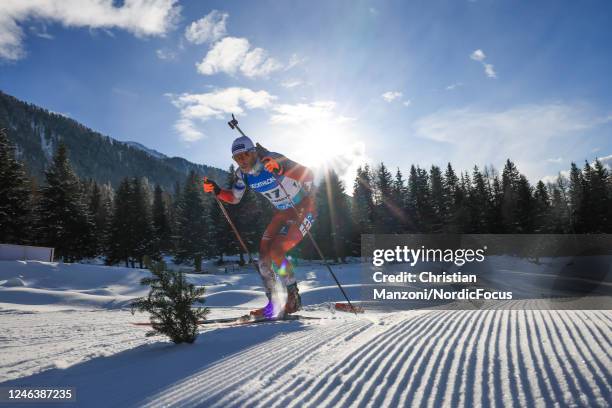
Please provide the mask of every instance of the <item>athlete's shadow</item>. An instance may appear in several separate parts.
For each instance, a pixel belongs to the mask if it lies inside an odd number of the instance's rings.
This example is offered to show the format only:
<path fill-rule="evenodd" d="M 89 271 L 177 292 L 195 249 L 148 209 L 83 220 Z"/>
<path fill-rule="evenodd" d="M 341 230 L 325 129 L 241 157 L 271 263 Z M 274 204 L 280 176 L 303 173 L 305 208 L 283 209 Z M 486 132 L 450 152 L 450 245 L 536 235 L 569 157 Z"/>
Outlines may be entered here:
<path fill-rule="evenodd" d="M 163 341 L 147 344 L 106 357 L 99 357 L 62 369 L 53 369 L 29 376 L 1 383 L 1 387 L 75 387 L 77 402 L 53 403 L 54 407 L 117 407 L 150 405 L 154 406 L 175 403 L 182 406 L 199 405 L 205 400 L 209 402 L 223 398 L 230 392 L 253 377 L 266 373 L 266 363 L 273 363 L 275 371 L 283 367 L 290 369 L 293 362 L 284 356 L 285 342 L 291 342 L 292 337 L 301 338 L 300 332 L 309 328 L 301 322 L 273 322 L 256 325 L 213 329 L 200 334 L 195 343 L 178 345 Z M 135 336 L 144 334 L 135 329 Z M 280 354 L 275 354 L 274 350 L 281 350 Z"/>

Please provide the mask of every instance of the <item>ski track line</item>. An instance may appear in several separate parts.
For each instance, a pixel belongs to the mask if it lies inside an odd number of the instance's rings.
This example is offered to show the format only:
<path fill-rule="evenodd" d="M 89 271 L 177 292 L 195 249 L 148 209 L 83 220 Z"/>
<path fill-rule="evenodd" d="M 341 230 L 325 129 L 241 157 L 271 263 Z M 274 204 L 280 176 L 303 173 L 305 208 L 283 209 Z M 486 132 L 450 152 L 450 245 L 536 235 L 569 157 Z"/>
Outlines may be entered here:
<path fill-rule="evenodd" d="M 416 335 L 411 335 L 403 347 L 397 347 L 395 353 L 387 358 L 385 366 L 377 370 L 375 379 L 371 381 L 369 387 L 363 390 L 358 399 L 366 402 L 361 404 L 363 406 L 377 407 L 382 404 L 388 390 L 390 393 L 394 381 L 398 378 L 393 376 L 392 377 L 391 373 L 397 374 L 397 371 L 402 368 L 403 364 L 398 364 L 398 362 L 405 361 L 404 357 L 408 353 L 413 353 L 416 351 L 411 347 L 416 341 Z M 432 323 L 433 318 L 431 316 L 428 323 Z M 424 328 L 419 330 L 423 332 Z"/>
<path fill-rule="evenodd" d="M 342 394 L 350 390 L 351 384 L 349 381 L 357 375 L 356 371 L 366 364 L 369 365 L 369 361 L 381 347 L 387 346 L 397 341 L 396 334 L 400 336 L 404 334 L 402 329 L 411 327 L 410 322 L 405 322 L 397 325 L 392 331 L 382 334 L 365 346 L 359 355 L 354 355 L 351 360 L 342 365 L 342 371 L 335 374 L 329 379 L 325 379 L 326 386 L 319 389 L 314 388 L 316 399 L 308 404 L 310 406 L 339 406 L 338 401 L 342 396 Z M 432 319 L 433 314 L 422 316 L 423 320 L 428 320 Z"/>
<path fill-rule="evenodd" d="M 534 405 L 540 407 L 553 405 L 550 395 L 554 392 L 547 376 L 541 375 L 544 371 L 541 361 L 542 351 L 536 352 L 530 329 L 527 323 L 527 311 L 516 311 L 516 318 L 515 322 L 518 360 L 523 369 L 522 371 L 523 375 L 520 377 L 523 387 L 533 387 L 534 393 Z M 539 341 L 536 339 L 535 343 L 539 345 Z"/>
<path fill-rule="evenodd" d="M 401 375 L 397 385 L 391 388 L 385 397 L 383 405 L 390 406 L 397 406 L 401 398 L 403 397 L 408 385 L 412 384 L 413 371 L 422 360 L 423 354 L 420 349 L 424 348 L 427 343 L 431 339 L 428 337 L 435 337 L 442 330 L 448 326 L 448 323 L 442 319 L 433 323 L 435 323 L 434 329 L 429 330 L 421 334 L 418 338 L 418 344 L 416 344 L 415 350 L 409 353 L 401 360 L 404 362 L 400 371 Z M 452 311 L 451 313 L 456 313 L 456 311 Z"/>
<path fill-rule="evenodd" d="M 273 369 L 270 373 L 267 369 L 260 370 L 260 374 L 257 378 L 253 380 L 253 384 L 248 383 L 244 383 L 215 403 L 214 406 L 247 406 L 242 400 L 249 397 L 249 390 L 269 389 L 269 386 L 279 379 L 282 375 L 298 365 L 306 363 L 318 352 L 327 345 L 336 341 L 339 333 L 347 331 L 348 327 L 343 328 L 339 327 L 335 335 L 329 336 L 316 337 L 309 333 L 307 347 L 296 347 L 290 345 L 289 354 L 293 353 L 292 358 L 280 369 Z M 278 360 L 284 361 L 281 357 L 276 354 L 270 360 L 269 366 L 274 367 L 278 366 Z M 299 354 L 295 352 L 299 350 Z"/>
<path fill-rule="evenodd" d="M 400 402 L 396 403 L 401 406 L 406 406 L 409 402 L 412 403 L 409 399 L 413 395 L 420 384 L 427 366 L 427 360 L 430 361 L 432 352 L 431 344 L 436 344 L 439 340 L 438 335 L 444 336 L 450 334 L 450 328 L 455 326 L 457 323 L 456 319 L 449 318 L 457 312 L 451 311 L 443 314 L 436 328 L 428 332 L 419 334 L 419 344 L 415 347 L 410 360 L 407 364 L 406 370 L 410 373 L 403 378 L 407 380 L 404 387 L 401 383 L 395 391 L 393 399 Z"/>
<path fill-rule="evenodd" d="M 292 400 L 292 395 L 296 396 L 300 395 L 300 391 L 305 389 L 309 385 L 318 377 L 324 377 L 333 372 L 333 366 L 334 360 L 329 357 L 327 351 L 334 353 L 334 359 L 339 359 L 341 355 L 355 348 L 355 341 L 360 345 L 367 341 L 371 341 L 372 334 L 366 332 L 371 331 L 378 332 L 382 330 L 389 330 L 389 327 L 379 328 L 368 325 L 356 330 L 341 339 L 340 341 L 326 344 L 324 348 L 328 350 L 319 349 L 317 355 L 312 358 L 304 364 L 296 367 L 297 372 L 292 374 L 289 378 L 284 381 L 279 381 L 282 385 L 262 400 L 257 400 L 257 394 L 254 394 L 243 403 L 248 406 L 256 402 L 261 405 L 266 406 L 272 405 L 287 406 Z M 326 367 L 323 371 L 319 364 L 324 364 Z M 333 348 L 334 344 L 340 348 L 334 350 Z M 360 336 L 365 333 L 370 335 Z M 346 347 L 349 343 L 352 347 Z"/>
<path fill-rule="evenodd" d="M 366 355 L 370 353 L 372 347 L 376 347 L 377 350 L 386 345 L 385 341 L 378 341 L 393 333 L 397 333 L 401 332 L 400 327 L 410 328 L 416 323 L 416 319 L 412 319 L 406 320 L 405 318 L 398 321 L 401 324 L 395 324 L 385 327 L 381 333 L 381 328 L 377 327 L 367 337 L 366 341 L 362 343 L 357 347 L 348 348 L 349 354 L 343 357 L 338 355 L 335 361 L 331 361 L 323 375 L 310 376 L 310 380 L 305 382 L 303 386 L 291 393 L 295 396 L 301 395 L 300 390 L 310 387 L 309 391 L 310 395 L 318 390 L 323 389 L 323 385 L 332 377 L 335 382 L 339 375 L 338 371 L 342 368 L 346 368 L 346 362 L 349 361 L 348 366 L 360 359 L 362 355 Z M 292 399 L 289 395 L 288 398 L 278 400 L 273 406 L 291 406 Z M 312 386 L 314 380 L 319 380 L 316 385 Z M 299 400 L 293 399 L 294 403 Z M 336 363 L 342 359 L 340 364 Z M 324 379 L 324 383 L 319 382 Z"/>
<path fill-rule="evenodd" d="M 150 401 L 156 400 L 153 406 L 157 405 L 158 400 L 165 401 L 164 405 L 172 403 L 180 403 L 181 405 L 194 404 L 193 399 L 197 399 L 199 392 L 203 388 L 207 389 L 208 399 L 222 394 L 231 385 L 230 381 L 238 377 L 243 380 L 256 377 L 260 373 L 274 364 L 266 350 L 262 351 L 259 346 L 253 346 L 233 356 L 229 360 L 223 360 L 212 365 L 205 370 L 198 372 L 174 385 L 170 390 L 164 390 L 163 395 L 159 395 Z M 292 335 L 282 335 L 267 343 L 266 349 L 271 350 L 282 350 L 285 342 L 291 342 L 294 347 L 299 347 L 310 341 L 310 334 L 305 330 Z M 250 377 L 243 378 L 235 372 L 250 373 Z"/>
<path fill-rule="evenodd" d="M 437 338 L 435 343 L 438 343 L 433 350 L 435 358 L 428 359 L 427 371 L 422 376 L 428 379 L 426 383 L 421 383 L 419 388 L 415 390 L 417 399 L 410 403 L 415 406 L 427 406 L 428 403 L 433 404 L 436 399 L 442 398 L 442 395 L 446 389 L 442 387 L 443 383 L 447 385 L 448 370 L 453 362 L 455 355 L 455 345 L 458 343 L 460 336 L 465 336 L 467 327 L 470 323 L 471 319 L 471 312 L 462 311 L 452 312 L 456 324 L 454 330 L 447 329 L 448 336 L 444 338 Z M 439 376 L 433 376 L 432 373 L 440 368 L 443 367 Z"/>
<path fill-rule="evenodd" d="M 481 311 L 479 314 L 481 315 L 481 319 L 479 323 L 478 330 L 472 337 L 468 345 L 469 351 L 466 355 L 467 361 L 461 388 L 458 394 L 460 398 L 459 405 L 464 406 L 475 406 L 474 397 L 475 379 L 477 375 L 476 371 L 477 363 L 477 357 L 478 343 L 480 340 L 486 324 L 486 313 Z"/>
<path fill-rule="evenodd" d="M 237 375 L 234 371 L 249 373 L 254 376 L 261 370 L 266 368 L 269 362 L 268 352 L 262 352 L 258 346 L 253 346 L 236 354 L 229 358 L 212 364 L 204 371 L 200 371 L 178 382 L 143 402 L 144 406 L 156 406 L 160 403 L 165 406 L 171 406 L 179 403 L 183 405 L 194 404 L 193 399 L 198 398 L 199 391 L 206 388 L 208 396 L 213 397 L 222 393 L 232 379 L 231 374 Z M 288 340 L 299 346 L 303 344 L 303 340 L 308 339 L 309 334 L 304 330 L 289 336 L 281 334 L 267 344 L 266 348 L 274 350 Z"/>
<path fill-rule="evenodd" d="M 597 328 L 597 323 L 592 320 L 593 319 L 580 318 L 580 316 L 586 316 L 584 313 L 580 314 L 576 313 L 576 319 L 571 319 L 570 322 L 575 327 L 576 331 L 583 341 L 589 351 L 594 352 L 595 345 L 598 350 L 599 348 L 600 360 L 611 360 L 612 358 L 609 352 L 611 340 L 610 341 L 610 336 L 602 336 L 604 339 L 600 339 L 601 331 L 599 331 L 599 335 L 595 333 L 594 328 Z M 586 334 L 594 342 L 589 342 L 588 339 L 584 339 Z M 606 347 L 601 343 L 606 342 Z M 586 324 L 588 320 L 589 324 Z"/>
<path fill-rule="evenodd" d="M 242 392 L 241 388 L 259 389 L 266 385 L 259 379 L 270 371 L 273 376 L 291 369 L 300 358 L 319 347 L 326 342 L 334 339 L 349 331 L 358 329 L 362 325 L 372 323 L 361 321 L 354 321 L 347 324 L 341 322 L 332 328 L 328 325 L 324 325 L 318 330 L 310 324 L 308 329 L 278 337 L 261 345 L 254 346 L 229 358 L 218 362 L 161 392 L 157 395 L 146 400 L 139 406 L 204 406 L 208 407 L 218 403 L 220 399 L 235 395 L 235 391 Z M 202 390 L 206 390 L 206 394 L 202 397 Z M 314 330 L 319 335 L 312 335 Z"/>
<path fill-rule="evenodd" d="M 431 407 L 448 406 L 501 406 L 524 407 L 572 406 L 607 407 L 612 399 L 611 319 L 609 311 L 536 310 L 438 310 L 397 312 L 378 319 L 379 323 L 367 318 L 306 322 L 300 330 L 280 334 L 267 341 L 246 348 L 188 375 L 138 403 L 139 407 L 177 406 L 186 407 L 384 407 L 407 406 Z M 55 366 L 55 360 L 70 365 L 103 355 L 113 354 L 153 341 L 135 336 L 133 328 L 117 329 L 117 325 L 128 324 L 128 312 L 110 312 L 93 315 L 89 312 L 75 311 L 24 315 L 2 315 L 2 328 L 7 328 L 2 336 L 0 382 L 33 374 Z M 202 333 L 209 331 L 234 329 L 203 328 Z"/>
<path fill-rule="evenodd" d="M 467 371 L 465 365 L 467 357 L 467 350 L 470 349 L 470 345 L 474 338 L 475 331 L 479 331 L 484 321 L 485 315 L 486 314 L 475 311 L 471 311 L 472 326 L 470 330 L 465 330 L 463 345 L 458 351 L 455 366 L 457 371 L 455 372 L 443 393 L 441 389 L 439 391 L 434 402 L 439 406 L 445 402 L 451 401 L 451 405 L 457 405 L 462 387 L 465 388 Z M 442 373 L 443 376 L 448 377 L 451 373 Z"/>
<path fill-rule="evenodd" d="M 548 328 L 554 335 L 553 337 L 557 344 L 556 349 L 562 351 L 565 357 L 561 356 L 558 352 L 560 362 L 568 367 L 568 371 L 575 377 L 576 385 L 580 390 L 580 394 L 573 394 L 576 400 L 575 403 L 579 405 L 598 406 L 605 406 L 606 394 L 609 398 L 610 393 L 609 386 L 604 385 L 598 371 L 602 366 L 597 356 L 589 351 L 587 355 L 582 345 L 582 341 L 577 338 L 566 322 L 575 320 L 576 313 L 572 312 L 557 313 L 558 318 L 554 318 L 551 312 L 547 310 L 546 314 L 550 319 L 544 319 Z M 567 319 L 563 319 L 562 316 L 567 316 Z M 544 318 L 544 312 L 541 317 Z"/>
<path fill-rule="evenodd" d="M 405 361 L 409 355 L 415 356 L 415 344 L 421 340 L 419 334 L 434 329 L 442 323 L 436 318 L 444 313 L 439 311 L 436 313 L 423 316 L 426 317 L 406 335 L 401 337 L 404 342 L 398 346 L 393 358 L 388 360 L 387 366 L 390 370 L 385 373 L 379 374 L 380 381 L 379 385 L 372 384 L 370 388 L 375 387 L 373 391 L 376 395 L 372 397 L 370 406 L 378 406 L 385 405 L 384 398 L 397 392 L 397 383 L 400 375 L 405 373 L 407 366 L 406 364 L 397 364 L 398 361 Z"/>
<path fill-rule="evenodd" d="M 371 401 L 374 392 L 378 385 L 385 383 L 385 378 L 389 368 L 397 365 L 400 360 L 397 355 L 410 349 L 406 343 L 414 338 L 409 335 L 404 337 L 399 344 L 394 338 L 385 333 L 385 342 L 386 346 L 382 353 L 374 352 L 370 354 L 373 358 L 364 359 L 367 365 L 367 370 L 360 370 L 356 367 L 353 371 L 361 371 L 359 377 L 354 381 L 350 381 L 351 387 L 350 392 L 344 395 L 338 402 L 340 406 L 354 405 L 363 406 Z M 423 332 L 416 328 L 415 332 Z M 408 329 L 405 327 L 403 333 Z M 431 315 L 428 320 L 432 319 Z"/>
<path fill-rule="evenodd" d="M 556 324 L 544 318 L 544 311 L 532 313 L 535 329 L 541 333 L 542 342 L 545 348 L 545 356 L 555 374 L 555 378 L 560 384 L 564 392 L 563 396 L 564 400 L 567 404 L 576 404 L 575 399 L 581 397 L 586 392 L 581 386 L 581 380 L 579 371 L 574 367 L 568 367 L 573 360 L 566 348 L 565 341 L 559 342 L 557 336 L 554 336 L 549 328 L 549 324 Z M 563 373 L 562 377 L 557 373 Z"/>
<path fill-rule="evenodd" d="M 507 320 L 506 324 L 507 336 L 509 336 L 506 343 L 506 357 L 510 371 L 509 372 L 509 382 L 512 390 L 513 402 L 513 406 L 518 407 L 522 407 L 527 406 L 531 407 L 536 406 L 534 392 L 540 389 L 529 381 L 525 380 L 529 378 L 529 373 L 534 373 L 535 371 L 529 348 L 522 355 L 520 347 L 520 334 L 518 321 L 519 311 L 509 311 L 506 315 Z M 527 366 L 525 361 L 529 362 L 529 372 Z M 527 358 L 523 359 L 522 356 L 528 354 Z"/>
<path fill-rule="evenodd" d="M 565 338 L 571 340 L 570 342 L 560 341 L 567 356 L 564 361 L 571 365 L 571 370 L 575 372 L 585 396 L 589 397 L 588 405 L 601 402 L 593 393 L 596 387 L 591 387 L 591 384 L 595 384 L 599 390 L 599 394 L 603 395 L 610 394 L 610 388 L 602 383 L 603 373 L 601 364 L 597 356 L 587 349 L 583 350 L 582 341 L 578 341 L 565 322 L 565 320 L 574 320 L 575 316 L 569 317 L 567 313 L 559 314 L 558 318 L 554 319 L 550 312 L 547 312 L 558 339 Z M 569 347 L 571 347 L 574 352 L 569 351 Z"/>
<path fill-rule="evenodd" d="M 457 342 L 459 335 L 465 332 L 467 327 L 470 323 L 470 319 L 466 317 L 465 311 L 459 311 L 448 317 L 453 321 L 453 328 L 449 327 L 444 336 L 436 339 L 436 345 L 430 348 L 433 354 L 432 358 L 428 358 L 426 369 L 420 379 L 427 379 L 427 382 L 421 382 L 419 388 L 415 388 L 415 399 L 409 402 L 411 405 L 425 407 L 429 400 L 430 404 L 436 392 L 434 385 L 441 377 L 434 374 L 442 367 L 446 366 L 445 362 L 450 363 L 449 355 L 453 354 L 451 350 Z"/>
<path fill-rule="evenodd" d="M 337 381 L 338 371 L 343 367 L 356 361 L 363 355 L 367 354 L 372 346 L 377 344 L 379 339 L 384 337 L 384 333 L 394 333 L 398 331 L 398 324 L 386 326 L 383 330 L 379 328 L 369 335 L 366 341 L 350 348 L 343 348 L 348 351 L 337 357 L 336 362 L 331 362 L 326 370 L 317 375 L 310 375 L 308 381 L 302 382 L 302 384 L 293 390 L 284 398 L 277 400 L 275 406 L 279 406 L 283 407 L 292 405 L 292 402 L 297 405 L 296 401 L 311 400 L 316 397 L 320 396 L 331 378 L 333 382 Z M 406 325 L 405 318 L 399 320 L 401 323 L 403 320 Z M 419 315 L 412 314 L 418 319 Z M 306 395 L 303 391 L 307 391 Z"/>
<path fill-rule="evenodd" d="M 479 402 L 475 406 L 481 406 L 485 403 L 488 392 L 490 372 L 488 368 L 489 357 L 488 352 L 488 347 L 492 329 L 493 317 L 495 315 L 495 311 L 490 310 L 484 313 L 487 313 L 483 330 L 485 334 L 483 338 L 480 339 L 476 346 L 476 371 L 481 373 L 481 375 L 477 375 L 473 390 L 474 392 L 474 400 Z"/>
<path fill-rule="evenodd" d="M 612 359 L 612 358 L 608 350 L 609 350 L 611 341 L 611 329 L 607 327 L 608 334 L 604 333 L 600 326 L 594 322 L 592 318 L 594 316 L 589 316 L 586 312 L 582 312 L 583 319 L 578 319 L 587 329 L 593 338 L 606 355 L 608 359 Z M 601 322 L 603 326 L 603 319 L 599 318 L 601 316 L 599 313 L 595 316 L 598 317 L 597 321 Z M 606 343 L 609 347 L 602 346 L 602 343 Z M 587 319 L 593 325 L 586 324 Z"/>
<path fill-rule="evenodd" d="M 535 320 L 533 317 L 534 311 L 523 311 L 526 341 L 532 349 L 532 355 L 537 363 L 535 374 L 537 378 L 540 378 L 545 385 L 546 391 L 542 391 L 541 396 L 545 398 L 547 406 L 559 403 L 558 399 L 564 400 L 564 394 L 566 391 L 561 388 L 561 384 L 555 381 L 561 378 L 561 373 L 557 370 L 553 370 L 550 364 L 544 344 L 549 340 L 545 338 L 542 338 L 536 326 Z M 552 400 L 556 397 L 557 400 Z"/>
<path fill-rule="evenodd" d="M 335 389 L 333 393 L 328 393 L 324 394 L 330 401 L 324 400 L 321 402 L 328 406 L 334 405 L 346 406 L 355 401 L 357 402 L 362 400 L 357 399 L 359 390 L 363 390 L 374 373 L 379 370 L 379 365 L 389 354 L 392 350 L 397 349 L 397 337 L 384 333 L 378 342 L 370 343 L 376 347 L 369 347 L 368 353 L 361 358 L 356 366 L 350 367 L 350 371 L 345 371 L 341 378 L 342 386 Z M 399 324 L 402 333 L 412 326 L 410 323 L 406 324 Z"/>
<path fill-rule="evenodd" d="M 393 336 L 402 328 L 406 328 L 410 330 L 417 330 L 421 329 L 423 324 L 431 320 L 427 318 L 427 314 L 413 314 L 409 323 L 404 326 L 399 324 L 391 327 L 387 327 L 385 332 L 370 336 L 367 344 L 360 344 L 360 347 L 354 347 L 342 360 L 338 359 L 338 363 L 330 365 L 327 369 L 318 376 L 311 376 L 310 379 L 294 390 L 283 399 L 277 401 L 275 405 L 280 407 L 289 406 L 292 400 L 295 401 L 309 386 L 307 397 L 313 398 L 321 396 L 324 388 L 328 383 L 337 381 L 338 372 L 344 367 L 354 364 L 370 351 L 373 346 L 377 345 L 378 341 L 385 336 Z"/>
<path fill-rule="evenodd" d="M 517 359 L 519 358 L 513 348 L 515 341 L 511 321 L 512 311 L 503 311 L 500 322 L 498 335 L 499 335 L 497 346 L 498 346 L 497 357 L 499 360 L 504 353 L 506 358 L 502 360 L 499 375 L 501 380 L 502 373 L 506 373 L 507 381 L 501 383 L 504 395 L 502 401 L 496 401 L 496 405 L 501 406 L 505 406 L 517 408 L 523 406 L 534 406 L 530 388 L 524 389 L 525 396 L 520 391 L 516 380 L 519 376 Z M 500 384 L 495 385 L 500 387 Z"/>

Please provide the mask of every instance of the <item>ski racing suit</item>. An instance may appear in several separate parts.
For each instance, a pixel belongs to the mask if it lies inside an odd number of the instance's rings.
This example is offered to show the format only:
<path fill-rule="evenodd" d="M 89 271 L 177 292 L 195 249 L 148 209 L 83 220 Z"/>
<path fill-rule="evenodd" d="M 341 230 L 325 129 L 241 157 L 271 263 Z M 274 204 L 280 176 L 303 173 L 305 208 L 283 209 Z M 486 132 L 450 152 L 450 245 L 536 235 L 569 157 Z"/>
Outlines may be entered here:
<path fill-rule="evenodd" d="M 286 257 L 286 253 L 298 244 L 303 238 L 311 227 L 316 217 L 314 195 L 311 191 L 313 180 L 313 174 L 309 169 L 293 161 L 278 153 L 270 152 L 258 145 L 257 150 L 258 159 L 252 170 L 246 173 L 237 168 L 235 180 L 230 189 L 221 189 L 218 198 L 230 204 L 237 204 L 244 194 L 247 186 L 267 198 L 276 210 L 262 237 L 259 250 L 259 271 L 269 300 L 274 287 L 275 283 L 275 271 L 281 279 L 285 287 L 296 283 L 292 266 Z M 266 170 L 262 162 L 263 157 L 273 158 L 283 166 L 283 175 L 276 175 Z M 295 204 L 295 210 L 290 207 Z"/>

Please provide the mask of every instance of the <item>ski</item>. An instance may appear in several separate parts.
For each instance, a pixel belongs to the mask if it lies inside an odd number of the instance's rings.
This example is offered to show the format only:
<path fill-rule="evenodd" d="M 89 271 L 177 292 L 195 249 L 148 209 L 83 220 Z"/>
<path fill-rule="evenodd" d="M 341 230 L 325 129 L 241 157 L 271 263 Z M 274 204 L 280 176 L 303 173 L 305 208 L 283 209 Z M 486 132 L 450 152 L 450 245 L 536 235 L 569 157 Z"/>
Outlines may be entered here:
<path fill-rule="evenodd" d="M 220 325 L 233 326 L 255 324 L 269 323 L 289 321 L 310 320 L 320 320 L 321 318 L 317 317 L 298 315 L 289 315 L 282 318 L 275 319 L 259 318 L 254 318 L 249 315 L 245 315 L 239 317 L 223 318 L 203 320 L 199 321 L 197 325 Z M 152 326 L 151 322 L 133 322 L 132 325 L 139 326 L 145 326 L 149 327 Z"/>
<path fill-rule="evenodd" d="M 363 307 L 356 305 L 349 304 L 340 302 L 338 302 L 334 304 L 334 309 L 338 311 L 353 313 L 365 313 L 365 311 Z"/>

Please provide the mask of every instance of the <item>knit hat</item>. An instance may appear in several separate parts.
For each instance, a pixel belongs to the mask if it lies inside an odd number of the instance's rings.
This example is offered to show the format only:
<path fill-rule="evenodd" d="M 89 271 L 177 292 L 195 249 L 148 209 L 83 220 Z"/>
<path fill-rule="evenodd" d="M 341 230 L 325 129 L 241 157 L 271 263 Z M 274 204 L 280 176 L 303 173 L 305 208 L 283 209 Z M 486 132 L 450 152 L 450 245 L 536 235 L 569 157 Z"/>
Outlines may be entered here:
<path fill-rule="evenodd" d="M 234 140 L 231 150 L 233 155 L 254 150 L 255 146 L 250 138 L 246 136 L 242 136 Z"/>

